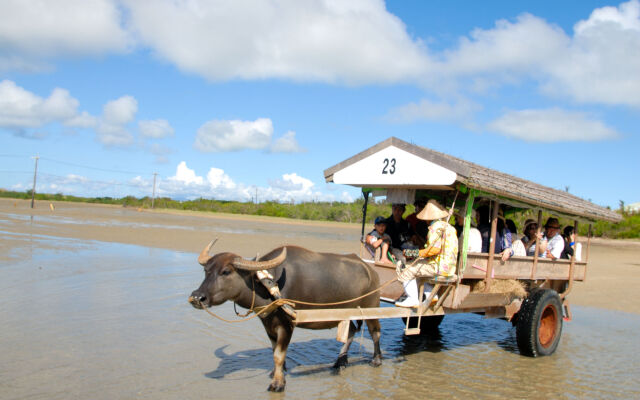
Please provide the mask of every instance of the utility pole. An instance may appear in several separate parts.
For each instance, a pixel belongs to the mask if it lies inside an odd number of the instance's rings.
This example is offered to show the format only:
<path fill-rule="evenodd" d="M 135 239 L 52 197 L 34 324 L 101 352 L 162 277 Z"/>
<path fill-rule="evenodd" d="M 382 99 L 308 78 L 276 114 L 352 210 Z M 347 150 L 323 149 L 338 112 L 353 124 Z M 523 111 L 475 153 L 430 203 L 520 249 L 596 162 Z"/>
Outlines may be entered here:
<path fill-rule="evenodd" d="M 256 185 L 255 190 L 255 201 L 257 205 L 258 203 L 258 189 Z"/>
<path fill-rule="evenodd" d="M 32 194 L 31 205 L 32 210 L 34 207 L 34 203 L 36 186 L 36 182 L 37 170 L 39 157 L 37 154 L 35 157 L 35 165 L 33 183 Z"/>
<path fill-rule="evenodd" d="M 153 179 L 153 185 L 152 200 L 151 207 L 153 210 L 154 206 L 155 194 L 156 182 L 156 178 L 158 174 L 157 173 L 153 173 L 154 178 Z"/>

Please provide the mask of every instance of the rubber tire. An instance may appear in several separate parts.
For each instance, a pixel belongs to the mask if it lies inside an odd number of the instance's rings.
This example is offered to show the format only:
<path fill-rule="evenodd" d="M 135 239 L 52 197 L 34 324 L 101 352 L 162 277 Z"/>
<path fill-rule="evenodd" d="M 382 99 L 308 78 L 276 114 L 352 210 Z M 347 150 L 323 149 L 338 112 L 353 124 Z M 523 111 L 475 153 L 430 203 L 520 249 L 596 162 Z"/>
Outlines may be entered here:
<path fill-rule="evenodd" d="M 439 326 L 444 318 L 444 315 L 433 315 L 435 316 L 423 317 L 421 318 L 420 325 L 421 334 L 427 334 L 436 330 Z M 409 328 L 413 328 L 417 327 L 418 317 L 411 317 L 409 323 Z M 404 316 L 402 319 L 404 325 L 406 326 L 406 319 Z"/>
<path fill-rule="evenodd" d="M 551 355 L 555 352 L 559 344 L 562 331 L 563 316 L 561 299 L 556 291 L 549 289 L 539 289 L 531 293 L 524 301 L 517 315 L 516 332 L 517 345 L 521 354 L 527 356 L 534 357 Z"/>

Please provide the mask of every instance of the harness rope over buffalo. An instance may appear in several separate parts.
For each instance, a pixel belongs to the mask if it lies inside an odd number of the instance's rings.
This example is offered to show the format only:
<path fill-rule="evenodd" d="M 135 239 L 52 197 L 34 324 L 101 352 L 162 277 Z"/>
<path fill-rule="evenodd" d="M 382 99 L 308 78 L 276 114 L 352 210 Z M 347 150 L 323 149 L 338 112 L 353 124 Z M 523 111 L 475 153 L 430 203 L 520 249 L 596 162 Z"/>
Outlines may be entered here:
<path fill-rule="evenodd" d="M 259 260 L 245 260 L 233 253 L 224 252 L 209 256 L 213 241 L 201 253 L 197 260 L 204 266 L 205 277 L 199 287 L 192 292 L 189 302 L 197 309 L 204 309 L 230 301 L 246 309 L 253 309 L 261 322 L 272 344 L 274 362 L 273 379 L 268 390 L 281 391 L 285 386 L 284 363 L 288 346 L 295 328 L 312 329 L 328 329 L 338 326 L 339 321 L 297 321 L 283 310 L 284 305 L 297 305 L 299 310 L 307 310 L 323 304 L 332 308 L 358 308 L 366 309 L 380 307 L 379 278 L 371 266 L 353 254 L 347 255 L 315 252 L 296 246 L 277 247 Z M 374 351 L 371 365 L 376 366 L 381 365 L 380 336 L 380 325 L 378 319 L 365 319 L 374 344 Z M 344 338 L 344 344 L 333 368 L 346 367 L 348 350 L 357 329 L 353 322 L 348 322 Z M 255 284 L 258 271 L 268 269 L 279 289 L 280 299 L 276 299 L 268 288 Z M 345 275 L 351 278 L 344 280 Z"/>
<path fill-rule="evenodd" d="M 255 261 L 251 260 L 246 260 L 239 257 L 233 262 L 234 267 L 244 270 L 255 272 L 257 278 L 267 289 L 273 298 L 277 301 L 283 298 L 272 274 L 268 270 L 276 267 L 282 263 L 286 258 L 286 247 L 283 247 L 281 254 L 272 260 L 262 261 L 257 261 L 257 255 Z M 205 266 L 212 257 L 209 253 L 211 249 L 218 239 L 217 237 L 208 244 L 203 250 L 199 256 L 198 261 L 201 265 Z M 288 302 L 278 302 L 279 306 L 291 317 L 295 320 L 296 316 L 295 311 Z"/>

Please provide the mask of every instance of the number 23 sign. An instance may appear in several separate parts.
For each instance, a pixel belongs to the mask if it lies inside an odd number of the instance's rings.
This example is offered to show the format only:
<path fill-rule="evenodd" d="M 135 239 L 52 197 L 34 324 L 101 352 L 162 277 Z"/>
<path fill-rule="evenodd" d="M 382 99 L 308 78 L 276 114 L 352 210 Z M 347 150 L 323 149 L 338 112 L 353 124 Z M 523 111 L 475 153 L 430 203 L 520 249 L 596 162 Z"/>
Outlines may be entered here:
<path fill-rule="evenodd" d="M 383 163 L 382 174 L 394 174 L 396 171 L 396 158 L 384 158 Z"/>

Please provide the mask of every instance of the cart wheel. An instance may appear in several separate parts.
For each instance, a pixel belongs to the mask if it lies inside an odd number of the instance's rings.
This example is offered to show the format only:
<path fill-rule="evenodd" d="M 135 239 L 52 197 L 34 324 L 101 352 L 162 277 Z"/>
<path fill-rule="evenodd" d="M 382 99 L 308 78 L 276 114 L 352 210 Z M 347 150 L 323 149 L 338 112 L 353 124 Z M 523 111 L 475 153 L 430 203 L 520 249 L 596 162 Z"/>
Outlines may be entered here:
<path fill-rule="evenodd" d="M 433 315 L 435 316 L 423 317 L 421 319 L 420 326 L 421 334 L 427 334 L 434 331 L 438 328 L 442 321 L 445 315 Z M 409 328 L 417 328 L 418 319 L 417 317 L 411 317 L 409 323 Z M 401 319 L 406 326 L 406 318 L 404 317 Z"/>
<path fill-rule="evenodd" d="M 535 290 L 525 299 L 517 315 L 516 332 L 517 343 L 521 354 L 533 357 L 550 355 L 554 353 L 559 343 L 562 330 L 562 303 L 556 291 L 549 289 Z"/>

